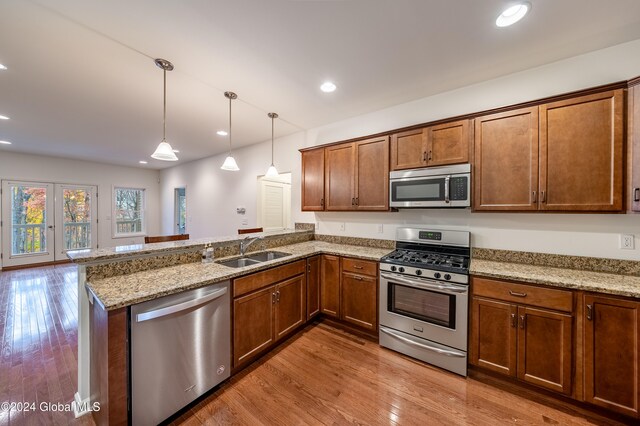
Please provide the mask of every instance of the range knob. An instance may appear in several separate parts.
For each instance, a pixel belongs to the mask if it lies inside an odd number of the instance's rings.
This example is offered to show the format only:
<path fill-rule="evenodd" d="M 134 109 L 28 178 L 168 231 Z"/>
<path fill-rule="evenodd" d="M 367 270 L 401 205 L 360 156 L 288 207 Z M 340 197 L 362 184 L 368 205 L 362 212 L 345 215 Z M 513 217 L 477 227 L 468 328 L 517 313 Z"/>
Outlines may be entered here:
<path fill-rule="evenodd" d="M 418 276 L 422 275 L 422 271 L 420 270 L 416 270 L 416 275 L 418 275 Z"/>
<path fill-rule="evenodd" d="M 397 270 L 396 266 L 391 266 L 390 269 L 391 271 L 395 272 Z"/>
<path fill-rule="evenodd" d="M 438 272 L 435 272 L 434 274 L 434 278 L 439 279 L 441 276 L 442 275 Z"/>
<path fill-rule="evenodd" d="M 405 268 L 403 267 L 399 267 L 398 271 L 402 273 L 405 272 Z"/>
<path fill-rule="evenodd" d="M 445 274 L 444 277 L 445 280 L 449 280 L 451 279 L 451 275 L 449 274 Z"/>

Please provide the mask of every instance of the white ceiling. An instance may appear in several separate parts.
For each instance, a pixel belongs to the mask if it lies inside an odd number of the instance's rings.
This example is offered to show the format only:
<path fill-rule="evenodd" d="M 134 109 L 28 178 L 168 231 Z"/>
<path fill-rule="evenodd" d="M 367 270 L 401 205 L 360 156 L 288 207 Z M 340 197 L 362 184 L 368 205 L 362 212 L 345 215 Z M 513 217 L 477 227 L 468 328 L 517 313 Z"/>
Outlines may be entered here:
<path fill-rule="evenodd" d="M 135 0 L 0 0 L 0 61 L 10 69 L 0 72 L 0 113 L 12 118 L 0 123 L 0 140 L 11 140 L 14 145 L 0 145 L 0 152 L 7 150 L 62 156 L 135 166 L 140 159 L 148 160 L 150 169 L 176 165 L 149 159 L 162 136 L 162 72 L 151 59 L 159 56 L 173 62 L 176 69 L 168 74 L 167 140 L 180 152 L 180 163 L 226 151 L 229 140 L 214 133 L 228 126 L 228 104 L 222 92 L 233 89 L 240 97 L 233 105 L 234 147 L 269 140 L 271 129 L 267 111 L 279 112 L 281 119 L 276 121 L 276 137 L 292 133 L 623 42 L 640 38 L 640 0 L 531 0 L 532 12 L 516 26 L 500 29 L 494 26 L 495 17 L 509 2 L 501 0 Z M 334 94 L 321 93 L 317 87 L 328 78 L 339 86 Z"/>

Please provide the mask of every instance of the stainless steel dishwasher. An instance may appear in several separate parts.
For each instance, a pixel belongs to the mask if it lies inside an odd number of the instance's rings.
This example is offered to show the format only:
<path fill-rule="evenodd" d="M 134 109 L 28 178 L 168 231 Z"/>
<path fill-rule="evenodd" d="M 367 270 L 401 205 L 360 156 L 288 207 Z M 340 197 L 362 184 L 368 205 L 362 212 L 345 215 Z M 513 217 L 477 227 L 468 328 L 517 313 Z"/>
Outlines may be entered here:
<path fill-rule="evenodd" d="M 230 281 L 225 281 L 214 285 L 156 299 L 131 306 L 131 412 L 133 425 L 154 425 L 164 420 L 230 376 L 231 359 L 230 336 Z"/>

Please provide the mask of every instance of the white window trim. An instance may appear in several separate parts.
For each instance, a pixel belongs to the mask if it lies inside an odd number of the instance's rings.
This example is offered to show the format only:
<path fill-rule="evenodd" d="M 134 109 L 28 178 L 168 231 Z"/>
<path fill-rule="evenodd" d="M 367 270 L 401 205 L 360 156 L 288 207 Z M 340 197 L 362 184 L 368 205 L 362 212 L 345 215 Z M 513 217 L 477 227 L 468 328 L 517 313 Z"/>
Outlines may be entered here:
<path fill-rule="evenodd" d="M 111 200 L 112 204 L 112 239 L 136 237 L 142 237 L 147 236 L 147 211 L 146 207 L 147 203 L 147 189 L 148 188 L 128 185 L 113 185 L 112 188 Z M 118 189 L 140 190 L 143 191 L 142 221 L 142 232 L 126 233 L 117 233 L 116 206 L 115 194 Z"/>

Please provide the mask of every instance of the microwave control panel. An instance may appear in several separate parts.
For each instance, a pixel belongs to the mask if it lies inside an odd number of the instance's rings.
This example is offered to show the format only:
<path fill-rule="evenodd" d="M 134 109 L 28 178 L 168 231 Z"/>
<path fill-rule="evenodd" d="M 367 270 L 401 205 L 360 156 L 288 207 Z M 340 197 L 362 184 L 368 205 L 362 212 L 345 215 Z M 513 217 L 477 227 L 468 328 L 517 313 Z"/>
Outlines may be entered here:
<path fill-rule="evenodd" d="M 450 180 L 450 200 L 468 200 L 468 186 L 467 181 L 468 177 L 464 176 L 458 177 L 452 177 Z"/>

